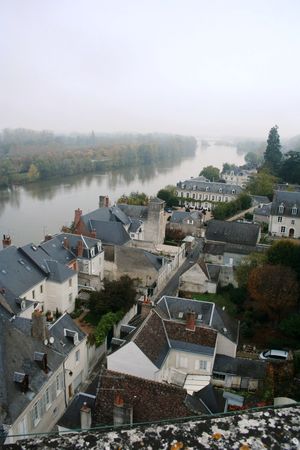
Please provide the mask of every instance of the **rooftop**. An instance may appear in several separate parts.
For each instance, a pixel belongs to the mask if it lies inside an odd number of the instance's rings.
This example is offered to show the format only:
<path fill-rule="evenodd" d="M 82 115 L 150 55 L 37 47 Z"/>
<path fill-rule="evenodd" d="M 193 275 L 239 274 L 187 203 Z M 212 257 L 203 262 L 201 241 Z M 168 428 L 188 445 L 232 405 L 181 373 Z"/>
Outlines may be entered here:
<path fill-rule="evenodd" d="M 260 228 L 258 224 L 236 222 L 232 222 L 217 220 L 212 220 L 208 222 L 206 230 L 206 240 L 223 242 L 233 244 L 237 244 L 253 246 L 257 244 L 259 236 L 259 232 Z"/>

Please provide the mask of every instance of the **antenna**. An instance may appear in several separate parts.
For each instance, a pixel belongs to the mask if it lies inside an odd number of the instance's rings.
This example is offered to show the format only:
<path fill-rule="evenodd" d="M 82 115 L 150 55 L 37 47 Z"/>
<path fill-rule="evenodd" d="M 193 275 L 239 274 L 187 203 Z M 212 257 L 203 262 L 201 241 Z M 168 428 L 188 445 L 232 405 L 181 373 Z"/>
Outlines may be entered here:
<path fill-rule="evenodd" d="M 48 339 L 45 339 L 44 341 L 44 345 L 47 346 L 48 344 Z"/>

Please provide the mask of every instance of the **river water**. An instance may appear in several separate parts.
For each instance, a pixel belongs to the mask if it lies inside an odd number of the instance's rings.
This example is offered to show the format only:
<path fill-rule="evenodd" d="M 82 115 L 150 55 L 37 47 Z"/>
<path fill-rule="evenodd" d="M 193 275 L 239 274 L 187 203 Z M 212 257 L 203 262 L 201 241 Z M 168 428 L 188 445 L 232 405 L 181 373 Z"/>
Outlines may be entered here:
<path fill-rule="evenodd" d="M 214 144 L 212 141 L 210 146 L 205 148 L 198 147 L 194 156 L 180 161 L 173 161 L 165 165 L 116 169 L 101 173 L 75 176 L 34 183 L 28 185 L 17 187 L 12 190 L 0 190 L 0 234 L 10 234 L 14 245 L 21 245 L 32 242 L 39 243 L 45 234 L 53 234 L 59 232 L 62 225 L 68 225 L 72 222 L 75 209 L 80 208 L 86 213 L 97 208 L 99 195 L 108 195 L 114 202 L 123 194 L 128 194 L 133 191 L 144 192 L 149 195 L 156 195 L 158 190 L 169 184 L 175 184 L 179 181 L 198 176 L 202 168 L 208 165 L 213 165 L 221 169 L 224 162 L 234 163 L 239 165 L 244 163 L 244 156 L 238 154 L 235 147 Z"/>

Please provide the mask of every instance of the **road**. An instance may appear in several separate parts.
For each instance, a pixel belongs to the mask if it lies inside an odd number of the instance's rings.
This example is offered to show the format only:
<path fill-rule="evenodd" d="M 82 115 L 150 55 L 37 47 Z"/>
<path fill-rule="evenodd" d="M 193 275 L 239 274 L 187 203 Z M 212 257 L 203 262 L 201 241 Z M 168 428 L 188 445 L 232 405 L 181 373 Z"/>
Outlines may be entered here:
<path fill-rule="evenodd" d="M 165 295 L 172 296 L 176 295 L 178 289 L 179 281 L 179 277 L 195 263 L 199 258 L 201 252 L 203 248 L 203 240 L 200 238 L 196 238 L 196 245 L 188 256 L 184 262 L 172 277 L 163 290 L 158 293 L 155 297 L 154 302 L 156 303 L 161 297 Z"/>

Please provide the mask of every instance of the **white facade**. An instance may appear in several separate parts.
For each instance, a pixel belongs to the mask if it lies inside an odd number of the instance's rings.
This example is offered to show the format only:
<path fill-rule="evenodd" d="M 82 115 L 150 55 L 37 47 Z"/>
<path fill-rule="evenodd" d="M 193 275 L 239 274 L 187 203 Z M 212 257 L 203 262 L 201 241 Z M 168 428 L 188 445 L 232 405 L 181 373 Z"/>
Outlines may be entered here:
<path fill-rule="evenodd" d="M 55 314 L 57 308 L 61 312 L 67 312 L 69 313 L 73 311 L 75 307 L 75 300 L 78 293 L 78 281 L 77 274 L 78 273 L 74 272 L 74 276 L 69 278 L 62 283 L 58 283 L 54 282 L 48 280 L 46 288 L 47 290 L 47 296 L 44 305 L 44 311 L 50 311 Z"/>
<path fill-rule="evenodd" d="M 179 278 L 179 290 L 184 292 L 199 293 L 216 293 L 217 284 L 209 279 L 199 265 L 200 264 L 195 264 Z"/>
<path fill-rule="evenodd" d="M 108 370 L 116 371 L 156 381 L 159 381 L 159 370 L 139 348 L 134 342 L 130 342 L 113 353 L 107 356 L 107 366 Z"/>
<path fill-rule="evenodd" d="M 222 178 L 227 182 L 225 183 L 235 184 L 243 188 L 245 188 L 251 179 L 251 177 L 257 173 L 257 172 L 256 168 L 252 170 L 245 170 L 225 172 L 221 174 Z"/>
<path fill-rule="evenodd" d="M 12 443 L 23 438 L 21 436 L 31 433 L 42 433 L 53 429 L 57 421 L 61 416 L 65 410 L 64 377 L 63 364 L 56 371 L 56 372 L 50 375 L 47 383 L 43 387 L 40 392 L 36 395 L 32 401 L 12 425 L 9 430 L 9 432 L 5 444 Z"/>
<path fill-rule="evenodd" d="M 279 215 L 270 215 L 269 224 L 269 233 L 274 236 L 285 237 L 291 237 L 300 238 L 300 218 L 298 217 Z"/>

